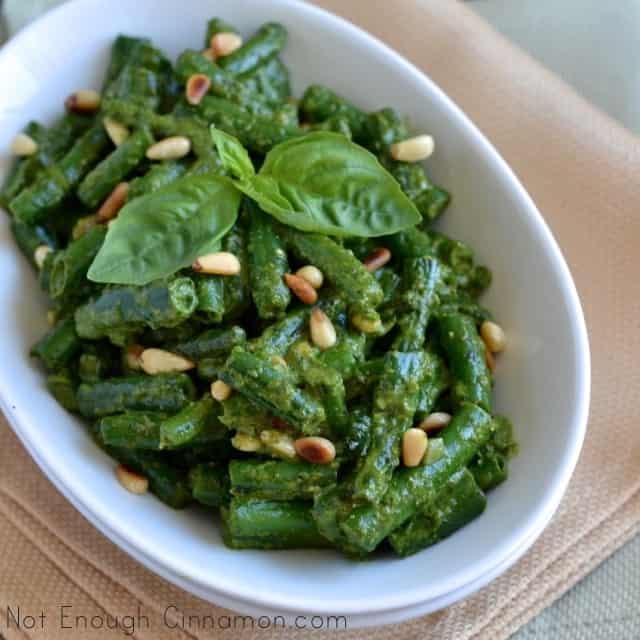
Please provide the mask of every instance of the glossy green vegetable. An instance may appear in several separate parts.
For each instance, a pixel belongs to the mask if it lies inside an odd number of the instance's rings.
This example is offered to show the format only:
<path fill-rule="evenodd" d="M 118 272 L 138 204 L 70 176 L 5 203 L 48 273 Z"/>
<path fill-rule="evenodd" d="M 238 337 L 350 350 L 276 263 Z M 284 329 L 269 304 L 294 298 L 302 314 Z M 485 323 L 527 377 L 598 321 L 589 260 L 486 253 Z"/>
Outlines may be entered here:
<path fill-rule="evenodd" d="M 233 347 L 244 344 L 246 340 L 246 332 L 242 327 L 236 326 L 232 326 L 228 328 L 217 328 L 209 329 L 195 336 L 172 345 L 169 350 L 183 355 L 192 360 L 197 361 L 204 358 L 219 358 L 226 357 Z"/>
<path fill-rule="evenodd" d="M 219 59 L 219 65 L 228 72 L 235 75 L 245 74 L 251 72 L 278 54 L 286 44 L 287 34 L 283 26 L 276 23 L 266 23 L 248 40 L 237 50 Z"/>
<path fill-rule="evenodd" d="M 304 117 L 312 122 L 322 122 L 334 116 L 339 115 L 347 119 L 355 141 L 362 141 L 367 119 L 366 114 L 335 94 L 330 89 L 317 85 L 312 85 L 305 91 L 300 104 L 300 108 Z"/>
<path fill-rule="evenodd" d="M 476 483 L 472 474 L 467 469 L 462 469 L 451 477 L 447 485 L 438 495 L 435 503 L 427 512 L 416 515 L 390 534 L 389 541 L 392 547 L 397 554 L 404 557 L 415 553 L 434 544 L 452 534 L 483 513 L 486 506 L 486 498 L 483 492 Z"/>
<path fill-rule="evenodd" d="M 327 546 L 327 542 L 318 532 L 311 515 L 308 503 L 297 501 L 286 502 L 237 497 L 232 499 L 228 507 L 222 510 L 224 527 L 223 534 L 225 543 L 232 548 L 246 548 L 269 549 L 322 547 Z"/>
<path fill-rule="evenodd" d="M 160 448 L 171 449 L 180 447 L 189 444 L 199 437 L 206 437 L 207 441 L 222 439 L 226 436 L 226 428 L 218 420 L 219 404 L 214 401 L 209 393 L 197 401 L 189 404 L 177 414 L 163 421 L 160 426 Z"/>
<path fill-rule="evenodd" d="M 191 469 L 189 473 L 189 480 L 194 500 L 202 504 L 212 507 L 218 507 L 229 502 L 229 478 L 226 466 L 213 462 L 199 464 Z"/>
<path fill-rule="evenodd" d="M 251 207 L 248 238 L 248 247 L 250 282 L 253 299 L 260 317 L 264 319 L 268 319 L 280 316 L 285 311 L 291 300 L 290 290 L 285 283 L 283 277 L 290 270 L 285 249 L 273 223 L 268 216 L 263 213 L 256 207 Z"/>
<path fill-rule="evenodd" d="M 175 161 L 165 161 L 155 165 L 145 174 L 132 180 L 129 184 L 128 199 L 129 201 L 146 194 L 151 193 L 173 182 L 182 176 L 188 170 L 189 164 L 183 160 L 177 160 Z"/>
<path fill-rule="evenodd" d="M 269 104 L 274 106 L 282 104 L 291 94 L 289 71 L 279 58 L 275 57 L 267 62 L 257 67 L 251 71 L 239 77 L 238 80 L 253 93 L 262 95 L 267 100 Z"/>
<path fill-rule="evenodd" d="M 195 390 L 190 378 L 185 374 L 162 374 L 154 376 L 130 376 L 113 378 L 91 384 L 83 383 L 78 387 L 78 403 L 80 412 L 86 417 L 94 418 L 127 411 L 129 410 L 174 413 L 180 410 L 194 398 Z"/>
<path fill-rule="evenodd" d="M 120 99 L 125 99 L 138 106 L 155 110 L 159 106 L 161 99 L 160 77 L 157 73 L 146 68 L 130 64 L 126 64 L 104 93 L 103 100 L 103 106 L 108 112 L 110 101 Z"/>
<path fill-rule="evenodd" d="M 75 313 L 76 330 L 82 338 L 93 339 L 107 337 L 117 344 L 123 344 L 129 335 L 139 332 L 146 327 L 156 328 L 176 326 L 188 318 L 194 312 L 197 302 L 195 288 L 192 280 L 185 277 L 178 277 L 168 281 L 159 280 L 143 287 L 128 287 L 118 286 L 105 288 L 101 294 L 78 308 Z"/>
<path fill-rule="evenodd" d="M 232 460 L 229 465 L 229 471 L 232 495 L 239 496 L 250 496 L 256 498 L 280 500 L 305 499 L 312 499 L 321 488 L 333 484 L 337 481 L 337 465 L 316 465 L 302 461 L 286 461 Z"/>
<path fill-rule="evenodd" d="M 81 349 L 81 344 L 75 329 L 75 324 L 72 317 L 68 317 L 59 322 L 42 338 L 31 348 L 31 355 L 40 359 L 47 370 L 55 371 L 65 366 Z"/>
<path fill-rule="evenodd" d="M 160 425 L 165 417 L 163 413 L 134 410 L 118 414 L 105 416 L 99 420 L 98 426 L 102 440 L 106 445 L 127 448 L 156 450 L 160 449 Z"/>
<path fill-rule="evenodd" d="M 154 71 L 160 71 L 164 69 L 170 64 L 162 53 L 152 45 L 150 40 L 146 38 L 132 37 L 123 35 L 119 35 L 115 40 L 112 48 L 110 61 L 107 70 L 104 82 L 104 87 L 107 88 L 118 76 L 126 65 L 136 66 Z"/>
<path fill-rule="evenodd" d="M 41 245 L 46 245 L 52 248 L 56 247 L 56 241 L 54 237 L 46 227 L 39 225 L 34 226 L 25 224 L 12 219 L 11 222 L 11 231 L 15 241 L 22 253 L 33 266 L 36 266 L 34 255 L 37 248 Z"/>
<path fill-rule="evenodd" d="M 447 427 L 442 432 L 445 448 L 445 455 L 433 464 L 403 469 L 394 474 L 388 490 L 377 504 L 354 506 L 340 524 L 341 530 L 351 545 L 365 552 L 371 552 L 390 533 L 420 510 L 424 510 L 434 502 L 438 493 L 446 484 L 453 474 L 467 465 L 480 448 L 490 437 L 492 424 L 490 415 L 477 406 L 464 403 Z"/>
<path fill-rule="evenodd" d="M 489 411 L 491 404 L 491 375 L 486 364 L 484 343 L 480 337 L 474 321 L 467 316 L 457 314 L 440 316 L 438 323 L 438 333 L 441 344 L 447 356 L 450 371 L 453 379 L 452 393 L 455 402 L 473 402 Z"/>
<path fill-rule="evenodd" d="M 76 389 L 77 383 L 73 374 L 69 368 L 63 368 L 49 374 L 46 379 L 46 384 L 49 391 L 59 404 L 68 411 L 74 412 L 78 411 L 78 402 L 76 394 Z"/>
<path fill-rule="evenodd" d="M 215 250 L 218 240 L 235 224 L 240 200 L 240 196 L 227 181 L 216 176 L 185 176 L 151 194 L 135 199 L 123 208 L 109 230 L 104 244 L 89 271 L 88 278 L 96 282 L 144 285 L 156 279 L 169 276 L 179 269 L 189 266 L 197 257 Z"/>

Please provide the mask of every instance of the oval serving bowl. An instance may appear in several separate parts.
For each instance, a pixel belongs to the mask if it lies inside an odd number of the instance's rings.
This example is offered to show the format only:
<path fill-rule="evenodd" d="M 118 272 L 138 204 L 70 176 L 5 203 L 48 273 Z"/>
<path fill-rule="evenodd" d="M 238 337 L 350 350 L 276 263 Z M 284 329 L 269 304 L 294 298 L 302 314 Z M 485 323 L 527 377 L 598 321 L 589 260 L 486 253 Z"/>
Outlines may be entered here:
<path fill-rule="evenodd" d="M 49 123 L 61 110 L 65 96 L 77 88 L 99 87 L 112 40 L 119 33 L 149 36 L 173 58 L 186 47 L 199 47 L 207 18 L 220 14 L 247 34 L 267 20 L 281 21 L 291 34 L 284 58 L 291 69 L 295 93 L 299 95 L 309 82 L 326 84 L 369 111 L 389 104 L 410 117 L 416 130 L 434 135 L 437 151 L 427 163 L 429 175 L 453 193 L 453 203 L 440 225 L 444 231 L 472 244 L 480 260 L 492 268 L 495 280 L 485 300 L 509 335 L 508 351 L 500 357 L 495 397 L 496 410 L 513 418 L 521 452 L 512 462 L 510 480 L 490 494 L 488 508 L 482 516 L 445 541 L 406 560 L 380 556 L 368 562 L 354 563 L 331 551 L 232 551 L 223 546 L 216 523 L 199 511 L 174 512 L 149 495 L 142 498 L 125 493 L 113 477 L 114 462 L 95 447 L 82 425 L 59 407 L 46 390 L 41 372 L 28 356 L 28 348 L 46 328 L 45 305 L 34 276 L 14 246 L 4 215 L 0 223 L 0 303 L 5 312 L 0 317 L 0 399 L 13 429 L 48 477 L 98 529 L 145 565 L 171 581 L 208 600 L 247 613 L 349 614 L 351 626 L 397 621 L 444 606 L 477 589 L 511 565 L 536 539 L 557 507 L 577 461 L 585 431 L 589 396 L 589 355 L 585 325 L 576 291 L 564 260 L 541 215 L 502 158 L 459 109 L 428 78 L 386 46 L 349 23 L 309 5 L 291 0 L 182 1 L 178 10 L 173 0 L 75 0 L 53 11 L 24 30 L 0 51 L 0 149 L 7 151 L 12 138 L 31 117 Z M 6 173 L 10 159 L 4 154 L 0 172 Z"/>

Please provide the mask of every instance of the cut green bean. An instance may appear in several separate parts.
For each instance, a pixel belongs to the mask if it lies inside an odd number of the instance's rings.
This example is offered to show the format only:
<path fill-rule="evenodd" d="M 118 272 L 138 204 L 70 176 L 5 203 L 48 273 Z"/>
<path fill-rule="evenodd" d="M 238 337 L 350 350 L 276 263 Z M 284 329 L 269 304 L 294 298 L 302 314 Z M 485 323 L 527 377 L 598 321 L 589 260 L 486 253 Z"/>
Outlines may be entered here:
<path fill-rule="evenodd" d="M 241 326 L 233 326 L 226 328 L 217 328 L 209 329 L 198 335 L 175 344 L 168 349 L 173 352 L 179 353 L 192 360 L 197 361 L 206 358 L 221 358 L 227 356 L 233 347 L 241 345 L 246 342 L 246 332 Z"/>
<path fill-rule="evenodd" d="M 225 466 L 214 462 L 209 462 L 200 464 L 192 468 L 189 473 L 189 482 L 191 487 L 193 498 L 198 502 L 207 506 L 214 507 L 218 507 L 226 504 L 229 500 L 229 476 Z"/>
<path fill-rule="evenodd" d="M 38 358 L 48 370 L 54 371 L 65 366 L 81 349 L 81 344 L 75 329 L 75 324 L 72 317 L 68 317 L 58 323 L 42 338 L 31 348 L 31 355 Z"/>
<path fill-rule="evenodd" d="M 312 85 L 305 92 L 299 105 L 303 116 L 311 122 L 322 122 L 334 116 L 339 115 L 346 118 L 355 140 L 359 142 L 363 139 L 367 118 L 366 114 L 343 99 L 327 88 L 317 85 Z"/>
<path fill-rule="evenodd" d="M 228 72 L 235 75 L 249 73 L 275 56 L 280 52 L 286 43 L 287 35 L 285 28 L 277 23 L 266 23 L 248 40 L 238 49 L 226 56 L 220 58 L 219 65 Z"/>

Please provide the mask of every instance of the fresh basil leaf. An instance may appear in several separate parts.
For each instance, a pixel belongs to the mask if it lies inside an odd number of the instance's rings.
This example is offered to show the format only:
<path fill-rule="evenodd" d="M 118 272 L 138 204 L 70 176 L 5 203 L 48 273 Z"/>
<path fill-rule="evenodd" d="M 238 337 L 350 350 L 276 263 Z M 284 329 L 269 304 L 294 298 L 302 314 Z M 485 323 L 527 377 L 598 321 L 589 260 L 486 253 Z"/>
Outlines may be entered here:
<path fill-rule="evenodd" d="M 286 224 L 302 230 L 338 236 L 353 236 L 372 237 L 390 234 L 420 223 L 421 217 L 415 206 L 403 192 L 397 182 L 381 165 L 373 154 L 339 134 L 322 131 L 291 139 L 274 147 L 268 154 L 258 175 L 250 180 L 245 179 L 235 185 L 259 204 L 262 209 Z"/>
<path fill-rule="evenodd" d="M 212 125 L 210 128 L 211 135 L 224 166 L 237 178 L 241 180 L 247 180 L 251 178 L 255 175 L 255 170 L 251 160 L 247 151 L 237 139 Z"/>
<path fill-rule="evenodd" d="M 110 226 L 104 243 L 88 272 L 88 278 L 94 282 L 143 285 L 159 278 L 165 277 L 189 265 L 199 256 L 215 250 L 221 237 L 233 226 L 237 218 L 241 195 L 229 179 L 212 174 L 184 177 L 148 195 L 139 197 L 124 206 L 116 219 Z"/>

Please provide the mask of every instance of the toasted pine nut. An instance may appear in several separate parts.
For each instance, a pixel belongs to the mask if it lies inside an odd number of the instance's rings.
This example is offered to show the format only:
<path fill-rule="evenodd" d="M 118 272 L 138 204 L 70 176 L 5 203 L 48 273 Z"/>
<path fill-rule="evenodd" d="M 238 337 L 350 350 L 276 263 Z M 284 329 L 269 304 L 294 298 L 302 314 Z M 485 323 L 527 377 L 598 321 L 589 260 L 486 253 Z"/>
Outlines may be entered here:
<path fill-rule="evenodd" d="M 419 465 L 423 458 L 427 450 L 428 440 L 427 434 L 423 430 L 415 428 L 411 428 L 404 433 L 402 441 L 402 457 L 404 465 L 408 467 L 415 467 Z"/>
<path fill-rule="evenodd" d="M 297 454 L 302 458 L 313 464 L 327 464 L 333 461 L 336 456 L 336 452 L 334 444 L 328 439 L 321 437 L 314 436 L 312 437 L 305 437 L 297 439 L 294 444 Z"/>
<path fill-rule="evenodd" d="M 393 144 L 390 148 L 390 154 L 394 160 L 406 162 L 417 162 L 425 159 L 432 155 L 435 146 L 434 139 L 428 135 L 421 135 Z"/>
<path fill-rule="evenodd" d="M 141 345 L 135 344 L 127 347 L 125 354 L 125 362 L 127 367 L 132 370 L 141 370 L 142 368 L 141 356 L 145 349 Z"/>
<path fill-rule="evenodd" d="M 201 73 L 190 75 L 186 84 L 185 94 L 187 102 L 192 105 L 198 105 L 202 100 L 209 90 L 211 86 L 211 80 L 205 75 Z"/>
<path fill-rule="evenodd" d="M 210 47 L 216 58 L 229 55 L 242 46 L 243 42 L 241 37 L 237 34 L 230 32 L 222 32 L 213 35 L 210 42 Z"/>
<path fill-rule="evenodd" d="M 42 268 L 47 257 L 52 251 L 52 249 L 49 245 L 42 244 L 35 248 L 33 257 L 37 267 L 40 269 Z"/>
<path fill-rule="evenodd" d="M 380 247 L 373 250 L 363 261 L 364 266 L 369 272 L 373 272 L 385 265 L 391 258 L 391 253 L 388 248 Z"/>
<path fill-rule="evenodd" d="M 260 451 L 262 448 L 262 444 L 259 439 L 245 433 L 237 432 L 231 440 L 232 446 L 237 450 L 250 453 Z"/>
<path fill-rule="evenodd" d="M 316 290 L 321 288 L 324 281 L 324 277 L 322 271 L 313 265 L 305 265 L 296 271 L 295 275 L 304 279 Z"/>
<path fill-rule="evenodd" d="M 210 388 L 210 392 L 213 398 L 219 402 L 222 402 L 229 398 L 232 392 L 232 388 L 222 380 L 217 380 L 212 383 Z"/>
<path fill-rule="evenodd" d="M 483 322 L 480 328 L 480 334 L 487 348 L 493 353 L 499 353 L 505 348 L 506 342 L 505 334 L 502 328 L 497 324 L 488 320 Z"/>
<path fill-rule="evenodd" d="M 318 294 L 312 285 L 304 278 L 287 272 L 284 276 L 285 282 L 289 288 L 296 296 L 301 301 L 305 304 L 315 304 L 318 298 Z"/>
<path fill-rule="evenodd" d="M 485 347 L 485 360 L 487 367 L 492 374 L 495 373 L 496 365 L 495 358 L 492 352 L 489 348 Z"/>
<path fill-rule="evenodd" d="M 51 309 L 47 311 L 47 316 L 46 314 L 47 321 L 50 326 L 54 326 L 56 323 L 58 315 L 56 311 L 52 309 Z"/>
<path fill-rule="evenodd" d="M 324 350 L 332 347 L 336 344 L 337 338 L 335 329 L 329 317 L 320 308 L 314 308 L 311 312 L 309 324 L 312 342 L 321 349 Z"/>
<path fill-rule="evenodd" d="M 17 156 L 29 156 L 35 154 L 38 149 L 38 143 L 31 137 L 24 133 L 19 133 L 14 137 L 10 148 L 12 153 Z"/>
<path fill-rule="evenodd" d="M 71 234 L 73 239 L 77 240 L 99 224 L 97 217 L 97 214 L 90 214 L 90 215 L 79 218 L 73 226 Z"/>
<path fill-rule="evenodd" d="M 359 314 L 354 314 L 351 318 L 351 323 L 359 330 L 364 333 L 371 334 L 377 333 L 382 327 L 381 319 L 377 318 L 371 319 Z"/>
<path fill-rule="evenodd" d="M 99 109 L 101 102 L 101 97 L 99 93 L 93 90 L 79 90 L 68 96 L 65 102 L 65 106 L 68 111 L 79 113 L 93 113 Z"/>
<path fill-rule="evenodd" d="M 128 196 L 129 184 L 126 182 L 120 182 L 102 204 L 97 213 L 96 218 L 99 223 L 105 222 L 115 218 L 126 202 Z"/>
<path fill-rule="evenodd" d="M 173 372 L 180 372 L 192 369 L 195 365 L 192 361 L 184 357 L 171 352 L 156 348 L 149 348 L 144 350 L 140 356 L 141 366 L 144 372 L 150 375 Z"/>
<path fill-rule="evenodd" d="M 147 492 L 149 487 L 149 483 L 147 478 L 135 472 L 123 465 L 119 465 L 116 469 L 116 476 L 121 485 L 128 491 L 137 495 L 141 495 Z"/>
<path fill-rule="evenodd" d="M 452 418 L 452 416 L 445 412 L 435 412 L 430 414 L 419 423 L 418 428 L 428 433 L 428 432 L 440 429 L 448 425 Z"/>
<path fill-rule="evenodd" d="M 170 136 L 150 146 L 146 152 L 146 157 L 151 160 L 168 160 L 179 159 L 189 154 L 191 150 L 191 143 L 190 139 L 184 136 Z"/>
<path fill-rule="evenodd" d="M 130 134 L 130 132 L 128 128 L 122 124 L 111 118 L 105 117 L 103 120 L 103 125 L 105 130 L 116 147 L 120 146 Z"/>
<path fill-rule="evenodd" d="M 260 432 L 260 440 L 271 453 L 280 457 L 287 459 L 292 459 L 296 458 L 296 450 L 293 439 L 288 434 L 275 430 L 264 430 Z"/>
<path fill-rule="evenodd" d="M 238 275 L 241 270 L 241 265 L 238 259 L 234 254 L 227 252 L 216 252 L 198 257 L 192 264 L 192 269 L 195 271 L 210 274 L 229 276 Z"/>
<path fill-rule="evenodd" d="M 216 58 L 215 54 L 211 48 L 207 48 L 201 52 L 201 55 L 206 59 L 211 62 L 215 62 Z"/>

